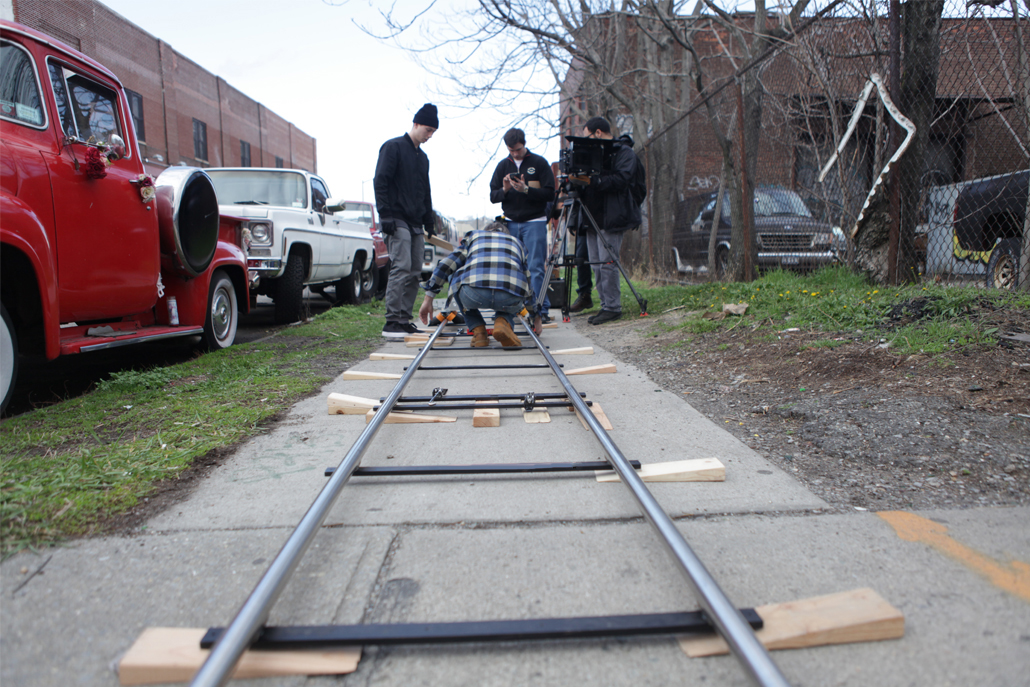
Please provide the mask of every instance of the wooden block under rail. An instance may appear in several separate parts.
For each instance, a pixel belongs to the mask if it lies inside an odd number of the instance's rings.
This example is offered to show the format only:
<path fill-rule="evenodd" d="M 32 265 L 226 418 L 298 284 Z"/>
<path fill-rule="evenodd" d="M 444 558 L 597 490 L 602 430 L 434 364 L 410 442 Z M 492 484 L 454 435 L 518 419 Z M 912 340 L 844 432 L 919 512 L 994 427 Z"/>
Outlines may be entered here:
<path fill-rule="evenodd" d="M 496 408 L 482 407 L 484 408 L 476 408 L 473 413 L 473 427 L 500 427 L 500 411 Z M 484 405 L 482 406 L 496 405 L 498 401 L 485 401 L 481 400 L 476 402 L 476 405 Z"/>
<path fill-rule="evenodd" d="M 901 638 L 904 634 L 904 615 L 870 588 L 862 588 L 849 591 L 790 602 L 760 606 L 755 609 L 764 622 L 764 627 L 756 632 L 757 637 L 767 649 L 788 649 Z M 701 637 L 679 638 L 681 649 L 691 658 L 729 653 L 727 643 L 717 635 Z"/>
<path fill-rule="evenodd" d="M 636 472 L 644 482 L 698 482 L 725 481 L 725 467 L 718 459 L 712 458 L 688 460 L 649 464 L 645 464 Z M 621 480 L 618 474 L 611 470 L 599 470 L 594 473 L 598 482 L 617 482 Z"/>
<path fill-rule="evenodd" d="M 406 347 L 424 347 L 428 342 L 428 338 L 420 338 L 416 337 L 413 341 L 406 341 Z M 445 337 L 437 340 L 434 344 L 433 348 L 451 346 L 454 341 L 454 337 Z"/>
<path fill-rule="evenodd" d="M 593 374 L 616 373 L 616 368 L 615 364 L 605 364 L 569 370 L 564 372 L 566 376 L 574 375 Z"/>
<path fill-rule="evenodd" d="M 523 414 L 525 422 L 530 424 L 543 423 L 550 423 L 550 416 L 548 410 L 544 408 L 529 411 L 523 410 Z"/>
<path fill-rule="evenodd" d="M 154 627 L 145 629 L 119 663 L 118 672 L 120 685 L 136 685 L 187 682 L 192 679 L 211 651 L 200 648 L 200 641 L 208 630 L 193 628 L 166 628 Z M 331 675 L 355 672 L 361 656 L 360 647 L 329 650 L 249 650 L 244 652 L 231 677 L 239 679 L 294 675 Z"/>
<path fill-rule="evenodd" d="M 379 404 L 378 400 L 359 397 L 336 393 L 330 393 L 327 400 L 328 410 L 328 414 L 333 415 L 339 414 L 350 415 L 359 415 L 364 414 L 373 407 Z"/>
<path fill-rule="evenodd" d="M 399 380 L 402 376 L 401 374 L 372 372 L 356 370 L 348 370 L 343 373 L 343 380 Z"/>
<path fill-rule="evenodd" d="M 414 360 L 416 355 L 402 354 L 378 353 L 369 354 L 369 360 Z"/>
<path fill-rule="evenodd" d="M 610 431 L 614 429 L 600 405 L 596 402 L 594 402 L 589 406 L 592 413 L 604 429 Z M 589 427 L 584 419 L 577 409 L 576 414 L 584 428 L 589 430 Z"/>
<path fill-rule="evenodd" d="M 586 347 L 574 348 L 551 351 L 552 355 L 594 355 L 594 350 L 592 346 Z"/>
<path fill-rule="evenodd" d="M 456 422 L 456 416 L 442 416 L 417 413 L 410 411 L 396 411 L 389 413 L 383 424 L 405 424 L 428 423 L 441 423 Z M 367 424 L 371 423 L 376 411 L 369 409 L 365 415 Z"/>

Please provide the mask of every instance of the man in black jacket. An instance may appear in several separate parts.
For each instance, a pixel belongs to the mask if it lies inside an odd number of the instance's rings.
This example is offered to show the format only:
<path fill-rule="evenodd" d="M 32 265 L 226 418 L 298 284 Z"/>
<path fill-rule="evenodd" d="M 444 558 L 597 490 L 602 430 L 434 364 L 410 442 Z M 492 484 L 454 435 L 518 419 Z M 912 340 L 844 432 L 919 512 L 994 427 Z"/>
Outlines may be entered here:
<path fill-rule="evenodd" d="M 596 286 L 601 302 L 601 311 L 587 319 L 590 324 L 600 324 L 621 318 L 620 275 L 614 260 L 618 258 L 624 232 L 638 227 L 641 222 L 640 206 L 634 201 L 630 189 L 637 163 L 637 157 L 632 148 L 634 140 L 625 133 L 614 141 L 606 171 L 590 178 L 574 179 L 577 183 L 587 184 L 582 193 L 584 203 L 601 230 L 600 236 L 587 221 L 587 226 L 579 225 L 580 234 L 585 227 L 589 260 L 593 264 Z M 583 131 L 584 137 L 608 140 L 613 139 L 609 122 L 600 116 L 587 121 Z"/>
<path fill-rule="evenodd" d="M 547 206 L 555 197 L 555 183 L 550 164 L 542 156 L 532 153 L 526 148 L 524 131 L 513 127 L 502 137 L 510 155 L 498 163 L 490 183 L 490 198 L 492 203 L 501 203 L 509 233 L 520 240 L 524 246 L 527 254 L 535 303 L 542 287 L 546 264 L 547 244 Z M 549 322 L 549 301 L 546 296 L 538 313 L 543 323 Z"/>
<path fill-rule="evenodd" d="M 408 133 L 387 141 L 380 149 L 374 180 L 374 188 L 381 230 L 385 237 L 391 262 L 390 272 L 385 296 L 386 322 L 381 334 L 387 339 L 400 339 L 419 330 L 411 321 L 414 302 L 418 291 L 424 248 L 423 229 L 431 237 L 434 233 L 434 219 L 429 178 L 429 159 L 420 147 L 431 138 L 439 126 L 437 108 L 428 102 L 414 116 L 412 130 Z"/>

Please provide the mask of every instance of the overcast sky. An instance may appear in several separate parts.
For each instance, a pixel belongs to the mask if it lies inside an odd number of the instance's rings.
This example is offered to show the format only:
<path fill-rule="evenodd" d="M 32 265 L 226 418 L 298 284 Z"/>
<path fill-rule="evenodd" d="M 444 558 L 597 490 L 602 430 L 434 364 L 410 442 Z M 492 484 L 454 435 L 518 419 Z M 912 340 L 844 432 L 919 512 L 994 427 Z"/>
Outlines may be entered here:
<path fill-rule="evenodd" d="M 489 178 L 496 161 L 506 154 L 496 129 L 503 133 L 509 122 L 499 120 L 497 113 L 478 111 L 470 115 L 433 95 L 438 92 L 423 69 L 404 51 L 365 35 L 353 23 L 354 18 L 364 25 L 382 26 L 375 8 L 366 0 L 352 0 L 334 6 L 322 0 L 176 0 L 172 2 L 141 2 L 137 0 L 101 0 L 104 4 L 301 129 L 317 139 L 318 169 L 335 197 L 374 200 L 372 181 L 379 148 L 384 141 L 409 131 L 414 113 L 430 99 L 439 107 L 441 127 L 424 148 L 430 159 L 434 206 L 443 214 L 456 219 L 500 214 L 500 206 L 489 203 Z M 555 142 L 548 148 L 530 139 L 529 148 L 553 161 L 559 153 Z M 425 2 L 398 0 L 398 9 L 424 7 Z M 437 9 L 466 4 L 466 0 L 439 0 Z M 487 165 L 487 171 L 469 187 L 469 181 Z"/>

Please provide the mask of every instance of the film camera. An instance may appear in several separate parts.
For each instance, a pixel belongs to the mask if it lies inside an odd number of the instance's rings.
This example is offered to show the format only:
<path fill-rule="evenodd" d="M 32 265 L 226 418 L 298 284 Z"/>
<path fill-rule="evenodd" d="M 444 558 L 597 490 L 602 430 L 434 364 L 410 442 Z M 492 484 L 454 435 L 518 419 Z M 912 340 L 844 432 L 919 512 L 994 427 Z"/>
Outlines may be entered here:
<path fill-rule="evenodd" d="M 613 140 L 571 136 L 565 136 L 570 146 L 560 151 L 559 172 L 564 176 L 594 176 L 610 169 Z"/>

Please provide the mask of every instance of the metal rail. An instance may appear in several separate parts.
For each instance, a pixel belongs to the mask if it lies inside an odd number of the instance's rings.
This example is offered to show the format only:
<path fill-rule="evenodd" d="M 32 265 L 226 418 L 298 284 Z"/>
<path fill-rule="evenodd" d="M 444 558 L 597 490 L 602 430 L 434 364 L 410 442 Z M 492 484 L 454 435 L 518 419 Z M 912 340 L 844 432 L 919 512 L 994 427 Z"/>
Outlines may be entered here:
<path fill-rule="evenodd" d="M 564 389 L 569 403 L 574 406 L 608 455 L 610 464 L 633 494 L 648 521 L 657 531 L 697 597 L 706 618 L 723 637 L 751 680 L 761 687 L 788 687 L 788 683 L 754 633 L 748 620 L 729 600 L 635 471 L 634 466 L 620 451 L 529 324 L 520 316 L 522 323 Z M 260 636 L 272 607 L 282 592 L 346 482 L 356 470 L 365 451 L 428 353 L 435 350 L 433 345 L 447 323 L 443 320 L 380 407 L 386 412 L 377 412 L 341 462 L 229 626 L 222 631 L 206 660 L 191 682 L 193 687 L 210 687 L 225 685 L 243 652 Z"/>
<path fill-rule="evenodd" d="M 716 627 L 754 683 L 763 687 L 789 687 L 788 683 L 741 613 L 729 600 L 688 544 L 671 519 L 647 488 L 639 476 L 580 397 L 551 354 L 542 347 L 542 342 L 521 316 L 532 337 L 577 410 L 609 456 L 611 465 L 637 500 L 646 518 L 661 536 L 673 558 L 677 561 L 712 624 Z"/>
<path fill-rule="evenodd" d="M 271 610 L 325 519 L 344 485 L 359 464 L 362 456 L 410 380 L 442 331 L 447 320 L 443 320 L 437 327 L 410 367 L 403 375 L 382 405 L 385 412 L 376 413 L 339 465 L 228 627 L 212 648 L 211 652 L 190 683 L 194 687 L 212 687 L 224 685 L 229 679 L 242 654 L 259 634 Z"/>

